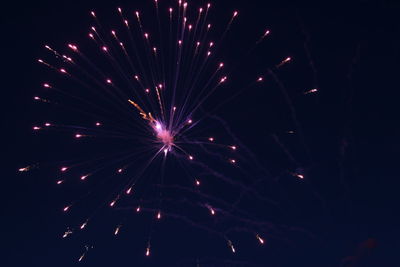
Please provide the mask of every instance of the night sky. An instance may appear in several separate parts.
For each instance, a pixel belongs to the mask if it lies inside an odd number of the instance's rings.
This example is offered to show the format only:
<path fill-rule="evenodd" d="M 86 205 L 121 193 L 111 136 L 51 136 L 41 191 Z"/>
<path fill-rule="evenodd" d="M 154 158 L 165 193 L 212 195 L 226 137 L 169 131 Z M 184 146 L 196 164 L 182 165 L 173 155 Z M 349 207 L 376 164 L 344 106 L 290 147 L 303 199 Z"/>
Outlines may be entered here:
<path fill-rule="evenodd" d="M 3 4 L 1 14 L 2 42 L 2 91 L 3 123 L 2 192 L 1 251 L 0 266 L 296 266 L 400 266 L 399 253 L 400 222 L 398 214 L 399 158 L 398 77 L 400 54 L 399 4 L 388 1 L 358 1 L 329 5 L 324 3 L 278 4 L 265 1 L 214 1 L 211 20 L 214 25 L 224 25 L 233 11 L 238 10 L 240 14 L 226 38 L 218 57 L 229 65 L 239 64 L 229 77 L 223 93 L 217 93 L 203 107 L 209 111 L 244 86 L 245 82 L 263 73 L 266 82 L 243 92 L 214 113 L 225 120 L 232 131 L 273 177 L 279 177 L 277 189 L 269 188 L 261 190 L 266 197 L 276 199 L 284 212 L 278 212 L 264 203 L 245 198 L 241 207 L 271 223 L 281 226 L 280 236 L 264 234 L 265 244 L 261 247 L 255 237 L 242 232 L 231 236 L 237 252 L 233 255 L 225 240 L 205 230 L 177 218 L 165 216 L 153 232 L 151 257 L 144 256 L 149 232 L 149 223 L 154 216 L 150 212 L 138 217 L 132 204 L 112 211 L 106 208 L 83 233 L 76 232 L 67 241 L 61 238 L 67 226 L 77 227 L 84 219 L 84 211 L 66 215 L 61 211 L 67 201 L 83 192 L 77 184 L 58 189 L 54 183 L 59 165 L 53 166 L 51 162 L 78 155 L 68 134 L 57 138 L 57 133 L 32 133 L 32 126 L 48 119 L 75 119 L 60 112 L 48 113 L 31 100 L 42 89 L 41 84 L 53 77 L 36 60 L 46 54 L 43 45 L 50 44 L 55 48 L 63 48 L 71 41 L 86 46 L 88 27 L 93 24 L 88 12 L 93 9 L 104 16 L 103 23 L 108 26 L 121 24 L 114 8 L 121 6 L 128 12 L 141 9 L 144 19 L 151 20 L 154 11 L 148 1 L 91 1 L 35 1 L 27 4 L 19 2 Z M 208 217 L 180 205 L 181 196 L 175 191 L 174 214 L 196 217 L 201 221 Z M 229 201 L 237 192 L 218 184 L 210 190 L 217 199 Z M 271 29 L 271 36 L 249 56 L 242 57 L 266 28 Z M 83 154 L 88 155 L 99 146 L 108 149 L 114 145 L 105 139 L 85 146 Z M 173 165 L 164 177 L 179 185 L 179 168 Z M 121 218 L 125 223 L 117 239 L 112 233 Z M 277 70 L 274 66 L 289 55 L 293 61 Z M 93 245 L 82 262 L 77 261 L 86 244 Z M 220 218 L 213 222 L 233 227 L 236 221 Z M 32 164 L 38 164 L 32 171 L 21 173 L 17 169 Z M 304 173 L 304 180 L 293 177 L 292 172 Z M 192 0 L 188 3 L 197 7 L 206 2 Z M 319 92 L 308 94 L 303 93 L 317 87 Z M 223 135 L 223 131 L 215 127 L 215 134 Z M 296 134 L 287 134 L 294 129 Z"/>

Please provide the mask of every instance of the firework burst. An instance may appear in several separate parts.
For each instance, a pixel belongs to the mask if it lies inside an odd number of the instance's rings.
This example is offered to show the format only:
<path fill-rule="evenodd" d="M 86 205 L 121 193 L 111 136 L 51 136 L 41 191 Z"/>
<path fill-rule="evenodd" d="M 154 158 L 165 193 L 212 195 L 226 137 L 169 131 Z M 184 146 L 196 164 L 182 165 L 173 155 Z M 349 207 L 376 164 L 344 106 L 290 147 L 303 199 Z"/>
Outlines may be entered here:
<path fill-rule="evenodd" d="M 263 245 L 265 241 L 262 232 L 274 226 L 256 223 L 239 207 L 240 197 L 237 203 L 229 203 L 202 189 L 206 186 L 213 188 L 213 181 L 251 194 L 259 200 L 270 201 L 249 186 L 247 169 L 252 164 L 257 165 L 248 151 L 239 144 L 236 138 L 222 120 L 214 115 L 214 111 L 204 108 L 204 104 L 217 90 L 222 90 L 231 79 L 224 63 L 218 56 L 224 40 L 239 16 L 239 12 L 234 10 L 226 19 L 225 26 L 215 33 L 209 19 L 212 4 L 190 9 L 187 2 L 179 0 L 170 7 L 162 6 L 155 0 L 152 21 L 142 18 L 142 11 L 114 9 L 119 21 L 114 29 L 104 25 L 100 16 L 94 11 L 89 11 L 93 24 L 88 27 L 87 39 L 93 44 L 66 43 L 65 48 L 57 49 L 46 43 L 47 57 L 38 59 L 38 63 L 58 75 L 51 80 L 43 82 L 42 93 L 34 97 L 34 101 L 63 109 L 63 115 L 57 114 L 52 122 L 46 122 L 33 126 L 34 132 L 51 131 L 63 134 L 68 133 L 80 145 L 90 141 L 93 152 L 84 159 L 78 158 L 58 164 L 59 176 L 54 182 L 59 186 L 74 182 L 75 177 L 81 184 L 95 180 L 94 188 L 77 200 L 68 202 L 62 209 L 64 213 L 69 213 L 98 192 L 103 202 L 99 204 L 73 228 L 68 228 L 61 237 L 66 238 L 78 230 L 86 230 L 97 213 L 106 208 L 152 213 L 149 226 L 168 217 L 181 220 L 223 238 L 232 253 L 237 253 L 237 248 L 228 236 L 232 232 L 244 229 L 243 225 L 250 225 L 245 232 L 250 233 L 259 244 Z M 223 216 L 235 222 L 228 230 L 221 230 L 199 222 L 173 207 L 180 203 L 178 195 L 191 194 L 190 199 L 183 201 L 182 205 L 203 212 L 212 217 Z M 241 89 L 225 93 L 224 103 L 248 88 L 264 82 L 265 77 L 255 73 L 254 79 Z M 270 35 L 271 31 L 267 29 L 255 37 L 251 51 Z M 151 240 L 154 231 L 150 229 L 144 255 L 150 256 Z M 275 68 L 279 68 L 292 61 L 289 56 L 274 64 Z M 115 237 L 121 233 L 122 223 L 118 223 L 113 230 Z M 78 258 L 80 262 L 92 246 L 86 245 L 84 253 Z M 29 171 L 34 166 L 28 166 L 18 170 L 22 172 Z M 56 122 L 64 117 L 67 122 L 76 119 L 74 123 Z M 185 177 L 181 179 L 170 178 L 173 176 Z M 303 175 L 293 174 L 302 180 Z M 223 131 L 225 136 L 215 136 Z M 315 93 L 315 89 L 304 93 Z M 97 153 L 104 147 L 103 153 Z"/>

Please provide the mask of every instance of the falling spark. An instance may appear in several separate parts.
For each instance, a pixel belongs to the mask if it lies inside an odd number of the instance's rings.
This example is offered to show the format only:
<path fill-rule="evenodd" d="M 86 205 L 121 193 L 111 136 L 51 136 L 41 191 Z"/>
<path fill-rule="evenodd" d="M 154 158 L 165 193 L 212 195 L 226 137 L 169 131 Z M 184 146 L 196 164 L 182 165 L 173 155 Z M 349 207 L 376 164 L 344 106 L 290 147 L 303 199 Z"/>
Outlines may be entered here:
<path fill-rule="evenodd" d="M 291 61 L 291 57 L 287 57 L 287 58 L 282 61 L 282 62 L 277 65 L 277 69 L 278 68 Z"/>
<path fill-rule="evenodd" d="M 231 249 L 234 254 L 236 251 L 231 241 L 229 239 L 228 241 L 228 245 Z"/>
<path fill-rule="evenodd" d="M 264 243 L 264 241 L 257 233 L 256 237 L 260 243 L 261 244 L 263 245 Z"/>
<path fill-rule="evenodd" d="M 90 247 L 87 245 L 85 245 L 85 250 L 81 256 L 80 256 L 78 260 L 79 262 L 83 260 L 89 250 Z"/>
<path fill-rule="evenodd" d="M 21 172 L 25 172 L 29 171 L 30 167 L 31 166 L 26 166 L 28 167 L 19 168 L 18 171 Z"/>
<path fill-rule="evenodd" d="M 211 206 L 207 205 L 206 206 L 209 210 L 211 214 L 211 215 L 215 215 L 215 211 Z"/>
<path fill-rule="evenodd" d="M 70 208 L 72 206 L 68 205 L 70 206 L 65 206 L 63 209 L 64 212 L 67 212 Z"/>
<path fill-rule="evenodd" d="M 304 93 L 304 94 L 308 94 L 317 92 L 319 90 L 315 88 L 310 90 L 309 90 L 305 92 Z"/>
<path fill-rule="evenodd" d="M 117 226 L 114 232 L 114 235 L 118 235 L 119 231 L 120 231 L 121 225 Z"/>
<path fill-rule="evenodd" d="M 62 237 L 63 238 L 65 238 L 72 234 L 74 232 L 69 228 L 67 228 L 67 229 L 64 233 Z"/>
<path fill-rule="evenodd" d="M 87 221 L 83 223 L 80 227 L 81 231 L 82 230 L 86 227 L 87 223 Z"/>

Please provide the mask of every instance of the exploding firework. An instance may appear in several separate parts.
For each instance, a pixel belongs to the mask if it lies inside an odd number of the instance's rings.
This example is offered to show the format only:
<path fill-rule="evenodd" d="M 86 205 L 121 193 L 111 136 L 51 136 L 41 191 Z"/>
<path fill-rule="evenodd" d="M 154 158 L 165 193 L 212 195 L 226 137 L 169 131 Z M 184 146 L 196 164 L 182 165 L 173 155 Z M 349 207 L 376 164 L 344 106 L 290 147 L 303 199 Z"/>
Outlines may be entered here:
<path fill-rule="evenodd" d="M 32 126 L 35 132 L 51 131 L 71 135 L 82 154 L 58 165 L 59 172 L 55 183 L 60 186 L 77 181 L 84 184 L 89 183 L 93 188 L 77 200 L 68 202 L 62 209 L 67 214 L 89 199 L 101 199 L 87 216 L 76 222 L 79 226 L 68 228 L 61 237 L 66 238 L 80 230 L 86 230 L 95 216 L 103 210 L 112 208 L 117 210 L 151 214 L 150 227 L 166 218 L 174 218 L 221 237 L 232 253 L 236 253 L 236 246 L 229 236 L 238 230 L 251 234 L 256 242 L 262 245 L 266 242 L 264 234 L 273 235 L 275 226 L 255 220 L 241 206 L 245 193 L 274 207 L 275 204 L 255 190 L 252 168 L 259 165 L 250 152 L 243 146 L 222 120 L 213 113 L 215 107 L 203 107 L 215 92 L 223 90 L 230 79 L 226 64 L 217 55 L 224 47 L 224 40 L 240 14 L 233 10 L 226 20 L 225 26 L 215 31 L 209 20 L 211 4 L 191 10 L 188 3 L 180 0 L 169 7 L 161 6 L 154 0 L 154 20 L 148 21 L 142 18 L 142 11 L 127 10 L 117 7 L 115 11 L 119 21 L 117 28 L 108 28 L 94 10 L 89 12 L 94 24 L 88 27 L 87 39 L 92 43 L 83 45 L 69 41 L 64 48 L 59 49 L 47 44 L 45 48 L 48 53 L 45 58 L 38 59 L 38 63 L 58 75 L 50 81 L 44 81 L 42 93 L 33 100 L 59 109 L 52 121 Z M 225 98 L 221 104 L 225 103 L 248 88 L 264 82 L 265 77 L 256 73 L 252 81 L 233 92 L 224 91 Z M 223 228 L 201 222 L 192 216 L 196 212 L 214 218 L 221 215 L 230 221 Z M 241 197 L 235 202 L 219 198 L 211 188 L 221 188 Z M 249 54 L 270 35 L 270 30 L 266 29 L 254 38 L 254 47 L 250 48 Z M 154 230 L 150 228 L 148 240 L 143 240 L 144 254 L 149 257 L 153 250 L 151 241 Z M 291 61 L 291 57 L 285 57 L 274 63 L 275 68 L 280 68 Z M 129 224 L 118 223 L 113 230 L 115 236 L 121 234 L 122 227 Z M 92 246 L 85 245 L 85 252 L 79 258 L 80 262 Z M 30 170 L 32 165 L 18 170 L 22 172 Z M 292 173 L 303 180 L 303 173 Z M 303 94 L 315 93 L 318 89 L 312 89 Z"/>

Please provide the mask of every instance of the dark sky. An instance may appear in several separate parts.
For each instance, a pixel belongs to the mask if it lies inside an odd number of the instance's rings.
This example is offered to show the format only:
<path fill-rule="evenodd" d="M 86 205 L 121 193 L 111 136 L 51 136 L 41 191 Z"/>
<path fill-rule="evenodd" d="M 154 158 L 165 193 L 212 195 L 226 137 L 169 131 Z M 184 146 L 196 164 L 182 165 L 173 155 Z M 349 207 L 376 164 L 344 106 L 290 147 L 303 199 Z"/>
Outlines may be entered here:
<path fill-rule="evenodd" d="M 280 238 L 268 238 L 265 246 L 258 246 L 254 240 L 243 234 L 234 238 L 238 253 L 232 256 L 224 240 L 181 221 L 167 218 L 155 233 L 151 259 L 144 257 L 149 221 L 130 214 L 126 232 L 116 239 L 111 233 L 120 216 L 117 212 L 105 212 L 88 232 L 64 241 L 60 237 L 68 223 L 80 224 L 82 217 L 65 218 L 60 210 L 71 195 L 76 196 L 73 186 L 61 192 L 54 188 L 54 168 L 42 160 L 61 159 L 68 150 L 68 143 L 55 148 L 61 139 L 46 135 L 41 137 L 32 134 L 31 126 L 46 119 L 31 99 L 40 89 L 40 84 L 49 77 L 35 60 L 47 52 L 42 49 L 45 42 L 60 48 L 71 40 L 84 40 L 91 22 L 87 12 L 93 8 L 103 14 L 114 12 L 119 5 L 130 11 L 139 9 L 147 13 L 145 1 L 37 1 L 27 4 L 19 2 L 3 4 L 1 14 L 2 42 L 2 94 L 4 147 L 2 165 L 3 211 L 0 266 L 73 266 L 79 264 L 87 266 L 366 266 L 400 266 L 397 255 L 399 250 L 398 187 L 398 141 L 400 134 L 398 124 L 398 83 L 400 35 L 398 17 L 400 5 L 387 1 L 355 1 L 339 4 L 278 4 L 265 1 L 234 1 L 215 2 L 214 24 L 222 24 L 219 14 L 227 15 L 236 9 L 240 11 L 240 21 L 234 26 L 221 55 L 233 64 L 244 47 L 249 47 L 249 37 L 254 38 L 267 27 L 272 31 L 271 41 L 239 64 L 237 75 L 239 84 L 245 79 L 266 71 L 288 55 L 294 58 L 293 62 L 273 75 L 266 76 L 268 85 L 234 99 L 216 113 L 231 125 L 233 131 L 272 174 L 286 173 L 279 183 L 286 193 L 278 197 L 298 205 L 297 212 L 292 207 L 285 216 L 273 216 L 272 222 L 289 227 Z M 76 262 L 85 244 L 94 244 L 83 263 Z M 40 168 L 27 173 L 18 173 L 17 169 L 31 163 L 39 163 Z M 297 169 L 305 173 L 306 179 L 302 184 L 289 174 Z M 270 211 L 261 203 L 251 203 L 256 213 L 264 215 Z M 292 139 L 283 133 L 299 126 L 303 134 Z M 218 199 L 229 199 L 232 192 L 216 187 Z M 206 108 L 223 101 L 224 95 L 217 95 Z M 282 145 L 295 158 L 296 164 L 287 160 Z M 318 87 L 317 94 L 304 95 L 303 91 Z M 111 25 L 119 23 L 118 18 L 108 16 Z M 293 121 L 292 107 L 297 114 Z M 292 230 L 300 227 L 305 232 Z"/>

